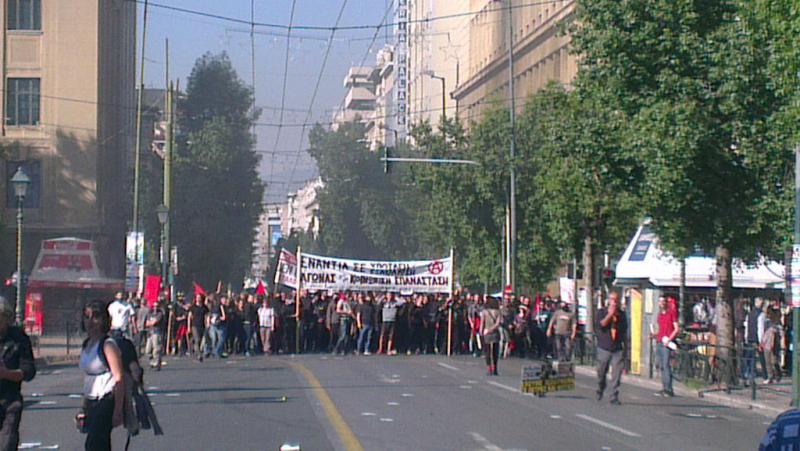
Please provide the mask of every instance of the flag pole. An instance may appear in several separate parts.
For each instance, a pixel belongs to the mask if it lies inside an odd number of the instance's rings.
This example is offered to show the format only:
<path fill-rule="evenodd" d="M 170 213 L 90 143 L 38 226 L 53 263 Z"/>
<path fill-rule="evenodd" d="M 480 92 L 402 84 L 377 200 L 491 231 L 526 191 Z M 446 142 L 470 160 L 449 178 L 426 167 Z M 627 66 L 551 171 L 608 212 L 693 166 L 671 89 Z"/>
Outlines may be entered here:
<path fill-rule="evenodd" d="M 447 350 L 447 356 L 450 357 L 452 352 L 452 326 L 453 314 L 452 314 L 455 301 L 454 292 L 455 292 L 454 287 L 455 286 L 454 279 L 454 252 L 451 246 L 450 255 L 450 262 L 451 266 L 450 279 L 450 298 L 451 302 L 448 311 L 448 327 Z"/>
<path fill-rule="evenodd" d="M 295 336 L 295 348 L 296 353 L 299 353 L 300 343 L 300 303 L 301 299 L 300 296 L 300 292 L 302 284 L 301 279 L 302 274 L 301 267 L 302 260 L 301 259 L 301 246 L 298 245 L 296 259 L 296 287 L 295 314 L 296 327 Z"/>

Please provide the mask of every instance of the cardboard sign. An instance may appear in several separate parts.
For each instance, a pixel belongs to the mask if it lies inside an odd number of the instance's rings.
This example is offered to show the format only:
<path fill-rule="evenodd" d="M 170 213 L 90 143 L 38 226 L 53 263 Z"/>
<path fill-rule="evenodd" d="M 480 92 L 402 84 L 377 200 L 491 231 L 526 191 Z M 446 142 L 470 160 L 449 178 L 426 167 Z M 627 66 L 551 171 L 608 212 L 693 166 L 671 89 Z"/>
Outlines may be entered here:
<path fill-rule="evenodd" d="M 574 367 L 572 362 L 547 362 L 530 366 L 526 366 L 522 368 L 521 379 L 521 392 L 539 395 L 543 395 L 549 392 L 575 390 L 575 382 Z"/>

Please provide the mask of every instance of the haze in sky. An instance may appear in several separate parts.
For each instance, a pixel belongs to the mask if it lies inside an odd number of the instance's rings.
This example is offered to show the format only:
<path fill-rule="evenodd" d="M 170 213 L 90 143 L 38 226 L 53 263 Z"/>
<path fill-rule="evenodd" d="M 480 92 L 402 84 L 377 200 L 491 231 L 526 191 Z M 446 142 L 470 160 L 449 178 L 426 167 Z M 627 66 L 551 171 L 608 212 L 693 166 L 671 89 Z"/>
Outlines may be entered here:
<path fill-rule="evenodd" d="M 268 185 L 265 200 L 269 202 L 285 200 L 285 195 L 316 175 L 316 167 L 307 152 L 307 130 L 297 125 L 309 122 L 330 122 L 334 110 L 342 103 L 345 93 L 343 80 L 350 65 L 374 64 L 375 54 L 392 35 L 385 28 L 376 34 L 375 29 L 336 31 L 331 41 L 331 32 L 326 30 L 293 30 L 290 42 L 288 64 L 286 58 L 287 30 L 262 26 L 255 27 L 255 67 L 251 64 L 251 41 L 250 30 L 251 0 L 157 0 L 148 7 L 145 80 L 147 87 L 163 88 L 165 81 L 165 40 L 169 38 L 170 54 L 170 75 L 172 79 L 180 78 L 182 87 L 197 58 L 207 52 L 227 52 L 242 80 L 248 85 L 252 84 L 254 67 L 256 103 L 262 110 L 257 129 L 257 149 L 262 155 L 260 174 Z M 389 6 L 388 0 L 296 0 L 292 25 L 335 26 L 340 11 L 344 5 L 339 26 L 380 24 Z M 293 0 L 253 0 L 254 22 L 289 25 Z M 157 5 L 170 6 L 243 20 L 248 23 L 239 23 L 162 8 Z M 311 121 L 305 121 L 318 77 L 320 81 L 319 91 L 311 108 Z M 284 108 L 281 118 L 284 71 L 285 66 L 287 73 Z M 330 52 L 325 69 L 321 74 L 323 58 L 330 43 Z M 137 25 L 141 40 L 142 2 L 139 2 L 139 21 Z M 386 22 L 394 21 L 390 10 Z"/>

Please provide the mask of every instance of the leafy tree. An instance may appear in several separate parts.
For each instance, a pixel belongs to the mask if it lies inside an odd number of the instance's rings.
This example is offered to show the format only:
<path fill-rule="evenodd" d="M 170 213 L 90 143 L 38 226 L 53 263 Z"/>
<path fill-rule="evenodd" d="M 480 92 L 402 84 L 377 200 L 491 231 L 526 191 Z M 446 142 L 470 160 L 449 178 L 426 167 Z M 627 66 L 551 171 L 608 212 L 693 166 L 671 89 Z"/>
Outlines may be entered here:
<path fill-rule="evenodd" d="M 259 159 L 253 150 L 254 142 L 250 128 L 260 112 L 252 110 L 252 92 L 239 78 L 225 53 L 218 55 L 206 54 L 198 59 L 188 79 L 186 94 L 179 100 L 179 125 L 178 146 L 174 161 L 173 238 L 180 251 L 182 277 L 186 283 L 194 279 L 207 286 L 212 286 L 218 281 L 238 282 L 248 270 L 252 254 L 252 246 L 259 215 L 262 210 L 263 185 L 257 173 Z"/>
<path fill-rule="evenodd" d="M 667 249 L 678 252 L 698 246 L 715 252 L 717 264 L 718 335 L 722 358 L 728 358 L 733 345 L 733 323 L 731 261 L 734 256 L 750 260 L 757 258 L 759 246 L 778 241 L 763 206 L 769 203 L 771 192 L 768 188 L 781 178 L 765 160 L 770 147 L 765 145 L 766 125 L 782 103 L 768 77 L 769 45 L 763 22 L 748 0 L 585 0 L 579 3 L 573 37 L 574 50 L 582 56 L 578 85 L 581 92 L 602 91 L 610 103 L 631 119 L 626 149 L 636 154 L 644 169 L 642 199 L 646 213 L 653 218 L 653 226 Z"/>
<path fill-rule="evenodd" d="M 639 219 L 635 194 L 640 169 L 635 160 L 627 153 L 621 151 L 625 120 L 622 113 L 608 108 L 602 98 L 575 92 L 567 92 L 560 86 L 552 85 L 531 98 L 520 121 L 520 135 L 525 137 L 524 147 L 536 149 L 525 164 L 532 166 L 534 189 L 524 197 L 529 208 L 541 210 L 541 220 L 547 227 L 543 235 L 552 237 L 564 254 L 582 258 L 588 297 L 592 300 L 596 253 L 603 250 L 613 254 L 619 254 Z M 594 302 L 589 302 L 589 326 L 594 318 Z"/>

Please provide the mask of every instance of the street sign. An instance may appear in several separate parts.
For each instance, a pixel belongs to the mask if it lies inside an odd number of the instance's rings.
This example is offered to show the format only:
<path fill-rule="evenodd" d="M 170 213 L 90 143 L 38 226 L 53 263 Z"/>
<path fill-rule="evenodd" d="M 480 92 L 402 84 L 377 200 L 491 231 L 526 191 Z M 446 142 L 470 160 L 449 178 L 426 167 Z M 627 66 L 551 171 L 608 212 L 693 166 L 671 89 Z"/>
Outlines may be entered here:
<path fill-rule="evenodd" d="M 539 395 L 543 395 L 549 392 L 575 390 L 575 380 L 574 367 L 572 362 L 546 362 L 544 363 L 523 367 L 521 375 L 521 392 Z"/>
<path fill-rule="evenodd" d="M 800 308 L 800 244 L 795 244 L 792 249 L 791 270 L 791 288 L 792 308 Z"/>

